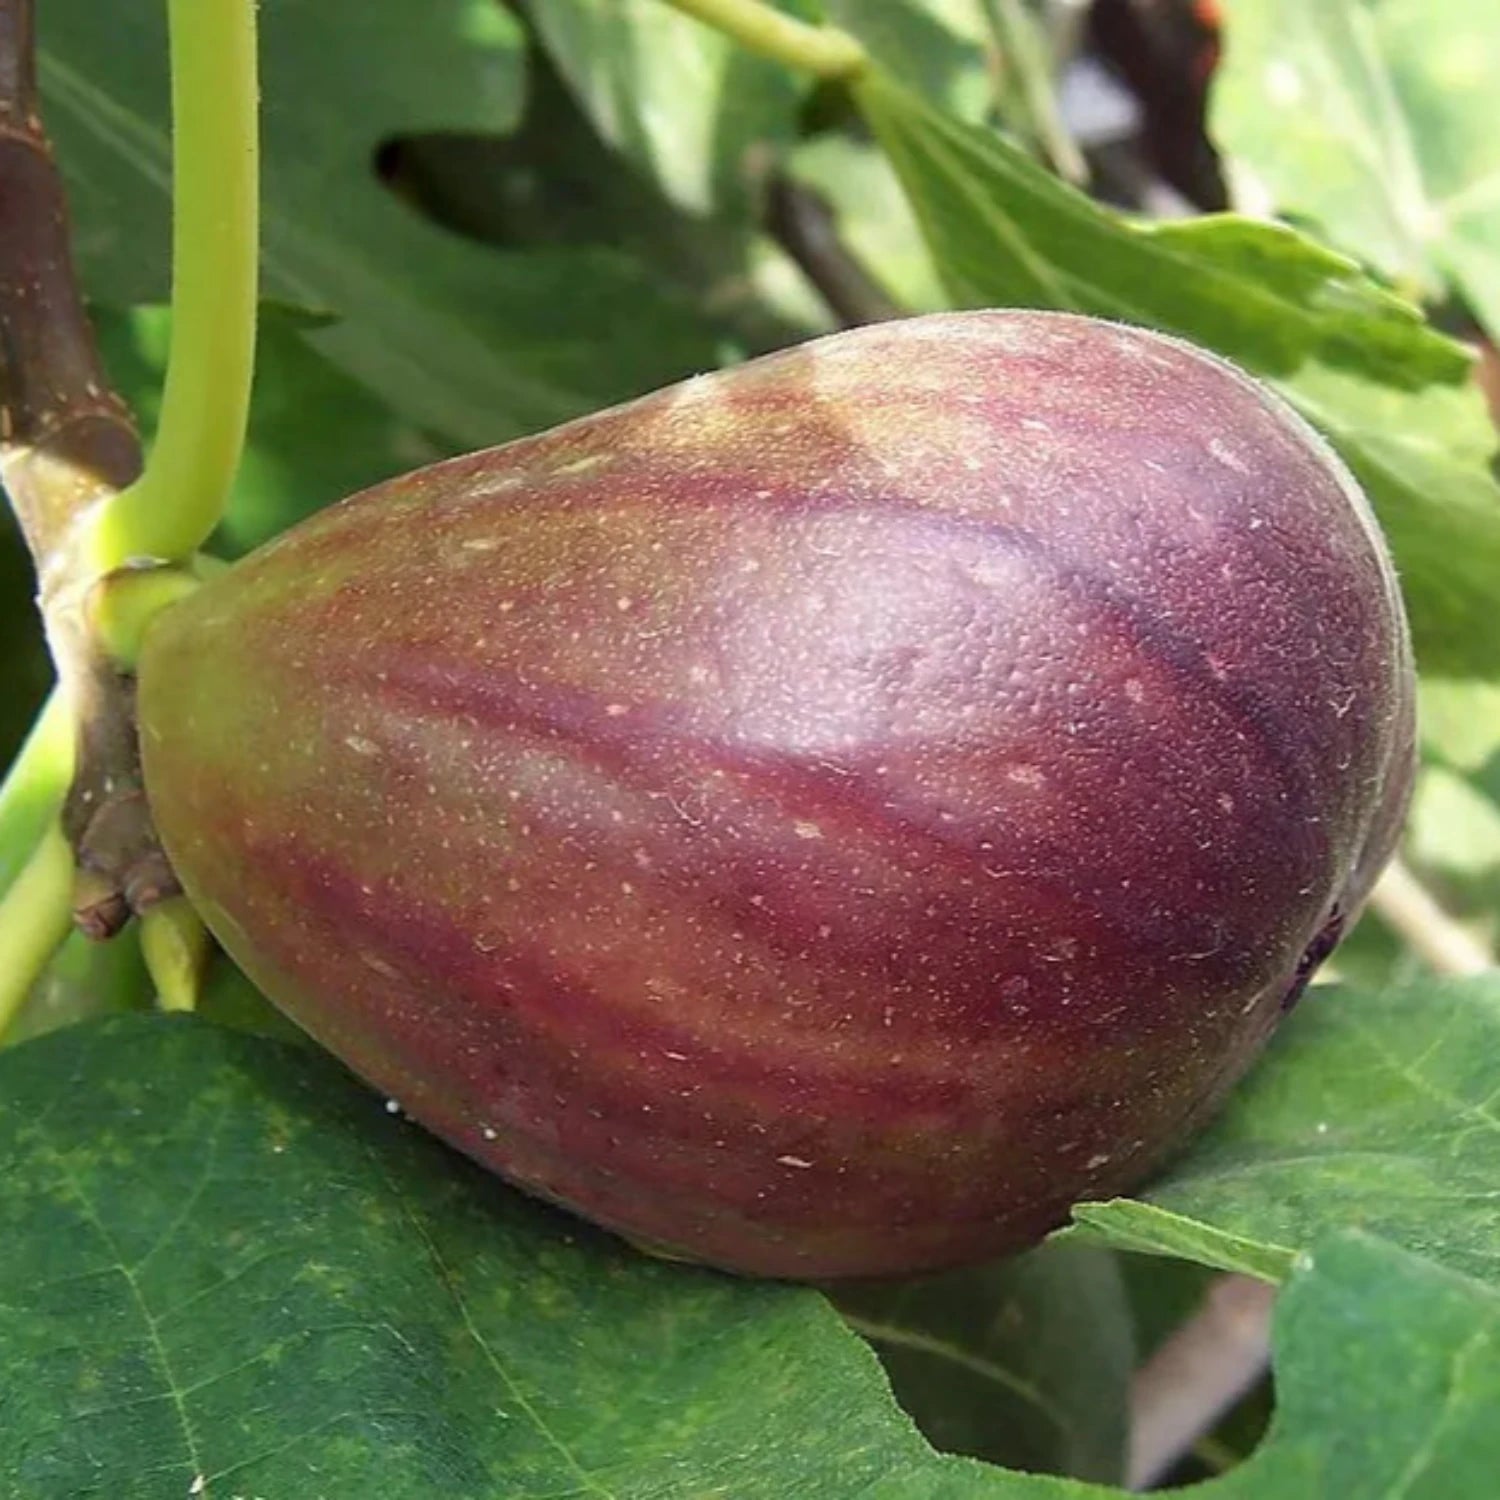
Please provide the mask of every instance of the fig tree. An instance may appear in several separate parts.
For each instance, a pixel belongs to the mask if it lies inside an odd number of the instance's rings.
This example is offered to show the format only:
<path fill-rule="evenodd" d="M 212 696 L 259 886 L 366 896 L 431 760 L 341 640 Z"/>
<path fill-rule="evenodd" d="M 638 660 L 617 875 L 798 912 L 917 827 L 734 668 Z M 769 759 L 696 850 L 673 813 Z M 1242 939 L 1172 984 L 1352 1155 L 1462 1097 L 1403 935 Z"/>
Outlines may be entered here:
<path fill-rule="evenodd" d="M 1368 505 L 1335 455 L 1288 406 L 1222 361 L 1166 337 L 1079 317 L 995 311 L 915 319 L 839 335 L 690 382 L 517 443 L 407 474 L 316 516 L 165 612 L 146 640 L 138 676 L 148 795 L 176 872 L 229 954 L 304 1028 L 427 1127 L 529 1190 L 670 1254 L 756 1274 L 813 1278 L 906 1272 L 977 1259 L 1036 1241 L 1079 1200 L 1129 1189 L 1205 1118 L 1246 1067 L 1363 901 L 1397 834 L 1411 779 L 1414 687 L 1398 586 Z"/>

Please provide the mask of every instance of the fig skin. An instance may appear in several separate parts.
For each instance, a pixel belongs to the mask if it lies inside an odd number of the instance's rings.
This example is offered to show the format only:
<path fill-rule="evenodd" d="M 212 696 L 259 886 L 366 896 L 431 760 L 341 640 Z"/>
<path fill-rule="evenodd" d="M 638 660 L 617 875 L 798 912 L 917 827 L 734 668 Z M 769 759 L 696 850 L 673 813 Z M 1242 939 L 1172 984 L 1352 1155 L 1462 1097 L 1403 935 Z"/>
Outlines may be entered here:
<path fill-rule="evenodd" d="M 1370 509 L 1338 459 L 1289 408 L 1221 360 L 1159 335 L 1069 315 L 991 311 L 921 318 L 845 333 L 669 389 L 529 439 L 405 475 L 311 518 L 164 614 L 139 662 L 147 793 L 175 868 L 223 947 L 292 1018 L 417 1120 L 516 1183 L 648 1245 L 736 1271 L 798 1279 L 893 1274 L 974 1261 L 1035 1242 L 1079 1200 L 1126 1191 L 1186 1137 L 1242 1073 L 1366 895 L 1398 834 L 1413 771 L 1413 681 L 1401 597 Z"/>

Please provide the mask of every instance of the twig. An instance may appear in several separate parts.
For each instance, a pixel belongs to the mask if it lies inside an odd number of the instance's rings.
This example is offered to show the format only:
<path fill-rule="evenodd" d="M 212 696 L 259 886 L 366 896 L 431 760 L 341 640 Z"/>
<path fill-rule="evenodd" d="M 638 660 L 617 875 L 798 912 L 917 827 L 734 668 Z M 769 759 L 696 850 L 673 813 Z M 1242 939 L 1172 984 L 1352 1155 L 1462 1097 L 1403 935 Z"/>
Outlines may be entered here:
<path fill-rule="evenodd" d="M 141 468 L 141 448 L 127 409 L 108 384 L 73 271 L 64 191 L 38 110 L 33 0 L 0 0 L 0 221 L 6 228 L 0 239 L 0 477 L 35 561 L 44 626 L 66 704 L 79 731 L 76 770 L 63 812 L 63 828 L 84 866 L 94 863 L 87 850 L 93 820 L 139 777 L 133 730 L 116 722 L 131 690 L 96 647 L 86 618 L 90 580 L 74 567 L 77 538 L 91 516 L 137 477 Z M 87 926 L 95 900 L 82 891 L 75 898 Z M 50 926 L 39 917 L 24 915 L 16 920 Z M 55 891 L 55 879 L 37 889 Z"/>
<path fill-rule="evenodd" d="M 1494 965 L 1494 958 L 1485 945 L 1447 913 L 1405 863 L 1397 857 L 1388 864 L 1370 898 L 1370 907 L 1426 962 L 1440 974 L 1459 976 L 1481 973 Z"/>
<path fill-rule="evenodd" d="M 0 0 L 0 307 L 0 476 L 35 559 L 45 629 L 67 707 L 77 724 L 75 772 L 62 812 L 62 826 L 79 865 L 73 900 L 75 922 L 92 937 L 111 937 L 130 918 L 179 891 L 152 826 L 140 765 L 133 671 L 99 631 L 100 605 L 121 583 L 114 571 L 141 560 L 186 563 L 219 519 L 243 442 L 253 360 L 257 254 L 257 179 L 254 0 L 169 0 L 174 145 L 173 330 L 162 416 L 150 461 L 142 473 L 140 446 L 125 406 L 108 386 L 71 265 L 65 196 L 37 107 L 33 0 Z"/>
<path fill-rule="evenodd" d="M 1227 1275 L 1212 1282 L 1197 1312 L 1172 1334 L 1136 1374 L 1131 1392 L 1131 1425 L 1127 1485 L 1134 1490 L 1146 1489 L 1158 1483 L 1223 1415 L 1258 1383 L 1268 1368 L 1270 1352 L 1270 1316 L 1276 1288 L 1249 1276 Z"/>
<path fill-rule="evenodd" d="M 840 240 L 834 212 L 820 195 L 782 173 L 774 174 L 767 187 L 766 228 L 809 279 L 843 326 L 851 327 L 899 317 L 901 310 Z"/>

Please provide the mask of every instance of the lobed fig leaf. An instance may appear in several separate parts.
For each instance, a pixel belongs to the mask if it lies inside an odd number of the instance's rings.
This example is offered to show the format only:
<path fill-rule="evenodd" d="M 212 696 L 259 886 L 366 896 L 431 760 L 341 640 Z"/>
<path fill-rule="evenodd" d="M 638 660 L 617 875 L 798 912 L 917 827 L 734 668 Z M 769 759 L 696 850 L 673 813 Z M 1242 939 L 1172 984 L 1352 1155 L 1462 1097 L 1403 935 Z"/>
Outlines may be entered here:
<path fill-rule="evenodd" d="M 1037 1240 L 1077 1202 L 1133 1186 L 1216 1107 L 1361 905 L 1397 834 L 1411 779 L 1413 720 L 1410 649 L 1397 585 L 1368 505 L 1338 460 L 1291 409 L 1222 361 L 1155 334 L 1074 316 L 999 311 L 928 317 L 843 334 L 670 389 L 513 445 L 415 471 L 311 518 L 161 617 L 139 662 L 147 791 L 177 873 L 225 948 L 288 1014 L 422 1123 L 520 1184 L 644 1243 L 739 1271 L 793 1278 L 886 1274 L 974 1261 Z"/>

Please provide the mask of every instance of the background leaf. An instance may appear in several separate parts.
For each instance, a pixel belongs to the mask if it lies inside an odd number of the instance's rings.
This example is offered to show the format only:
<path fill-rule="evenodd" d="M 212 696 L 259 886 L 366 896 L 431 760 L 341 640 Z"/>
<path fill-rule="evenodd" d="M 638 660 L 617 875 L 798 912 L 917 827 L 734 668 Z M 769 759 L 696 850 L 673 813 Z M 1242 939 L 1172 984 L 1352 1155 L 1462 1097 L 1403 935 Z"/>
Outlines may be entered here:
<path fill-rule="evenodd" d="M 1213 95 L 1213 125 L 1221 144 L 1265 182 L 1278 206 L 1321 225 L 1333 241 L 1434 299 L 1455 286 L 1491 331 L 1500 330 L 1500 138 L 1491 126 L 1494 79 L 1500 72 L 1500 30 L 1484 7 L 1462 0 L 1232 0 L 1227 7 L 1227 52 Z"/>
<path fill-rule="evenodd" d="M 754 181 L 771 161 L 770 148 L 790 141 L 797 107 L 808 90 L 808 81 L 745 51 L 718 32 L 656 0 L 545 0 L 531 9 L 539 37 L 603 137 L 679 206 L 702 214 L 716 209 L 748 215 L 755 205 Z"/>
<path fill-rule="evenodd" d="M 1477 455 L 1492 452 L 1495 436 L 1476 390 L 1441 389 L 1466 380 L 1464 352 L 1423 325 L 1416 310 L 1381 292 L 1350 262 L 1283 228 L 1226 217 L 1138 227 L 1068 188 L 998 137 L 937 113 L 876 72 L 859 85 L 860 102 L 905 186 L 951 296 L 958 306 L 1016 305 L 1068 309 L 1161 328 L 1217 350 L 1273 382 L 1329 435 L 1369 489 L 1400 566 L 1421 666 L 1444 676 L 1500 676 L 1500 644 L 1492 629 L 1494 579 L 1500 576 L 1500 487 Z"/>
<path fill-rule="evenodd" d="M 549 425 L 717 362 L 713 330 L 629 257 L 603 247 L 496 252 L 437 229 L 380 185 L 373 168 L 381 144 L 397 135 L 444 130 L 502 132 L 516 125 L 522 104 L 521 32 L 507 11 L 490 0 L 435 0 L 414 10 L 400 0 L 327 0 L 266 7 L 262 31 L 264 114 L 263 263 L 266 295 L 338 317 L 303 334 L 321 353 L 419 426 L 458 446 L 480 447 Z M 169 165 L 163 8 L 151 5 L 120 8 L 103 27 L 94 0 L 52 0 L 43 19 L 40 63 L 48 122 L 67 176 L 85 284 L 94 298 L 120 306 L 162 300 L 166 293 Z"/>
<path fill-rule="evenodd" d="M 789 260 L 753 222 L 727 214 L 702 215 L 676 205 L 607 146 L 542 51 L 533 54 L 526 114 L 518 131 L 505 136 L 444 132 L 403 137 L 391 153 L 393 175 L 401 192 L 437 223 L 482 242 L 538 252 L 555 248 L 610 247 L 644 269 L 667 297 L 699 308 L 722 341 L 715 358 L 723 360 L 780 346 L 828 329 L 828 315 Z"/>
<path fill-rule="evenodd" d="M 1468 920 L 1492 952 L 1500 933 L 1500 687 L 1484 683 L 1427 683 L 1421 696 L 1420 711 L 1425 761 L 1408 821 L 1407 856 L 1433 880 L 1451 911 Z"/>

